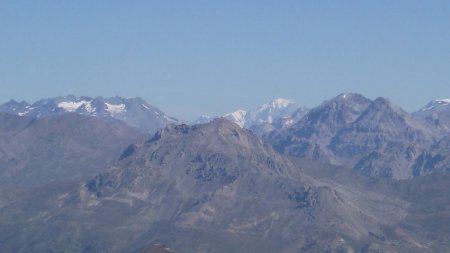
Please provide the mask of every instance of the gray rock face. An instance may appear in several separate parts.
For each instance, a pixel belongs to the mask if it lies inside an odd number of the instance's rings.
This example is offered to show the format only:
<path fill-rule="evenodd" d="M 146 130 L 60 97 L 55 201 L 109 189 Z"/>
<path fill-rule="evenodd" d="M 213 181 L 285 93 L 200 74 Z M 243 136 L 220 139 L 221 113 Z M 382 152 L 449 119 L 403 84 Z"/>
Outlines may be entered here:
<path fill-rule="evenodd" d="M 70 94 L 69 96 L 52 98 L 39 100 L 31 105 L 25 102 L 17 102 L 12 100 L 0 106 L 0 111 L 15 114 L 20 116 L 41 117 L 47 117 L 56 116 L 68 113 L 75 113 L 83 115 L 97 117 L 107 121 L 114 120 L 120 120 L 133 127 L 148 133 L 152 133 L 168 124 L 179 122 L 177 120 L 164 114 L 161 110 L 150 105 L 140 98 L 124 98 L 118 97 L 108 98 L 98 97 L 94 98 L 86 97 L 76 97 Z"/>
<path fill-rule="evenodd" d="M 5 112 L 13 114 L 17 114 L 25 112 L 30 106 L 26 101 L 23 101 L 19 102 L 14 100 L 11 100 L 1 105 L 0 106 L 0 112 Z"/>
<path fill-rule="evenodd" d="M 301 120 L 296 124 L 285 130 L 273 133 L 267 136 L 277 150 L 283 153 L 343 166 L 351 167 L 365 175 L 374 176 L 391 177 L 397 179 L 411 178 L 413 174 L 411 167 L 420 152 L 428 148 L 437 136 L 436 132 L 430 129 L 419 121 L 415 120 L 407 113 L 383 98 L 371 101 L 358 94 L 343 94 L 313 109 Z"/>
<path fill-rule="evenodd" d="M 66 114 L 57 117 L 36 119 L 29 117 L 0 113 L 0 184 L 10 187 L 17 187 L 32 188 L 44 185 L 56 179 L 84 177 L 90 174 L 96 174 L 112 165 L 125 146 L 136 141 L 145 135 L 119 121 L 107 123 L 94 117 L 88 117 L 75 114 Z"/>
<path fill-rule="evenodd" d="M 335 164 L 339 163 L 327 148 L 332 138 L 343 128 L 357 119 L 367 108 L 371 101 L 359 94 L 342 94 L 310 110 L 301 120 L 289 127 L 280 131 L 275 131 L 265 136 L 274 146 L 279 152 L 301 157 L 307 157 L 312 159 Z"/>
<path fill-rule="evenodd" d="M 428 149 L 421 152 L 417 157 L 412 167 L 412 172 L 414 176 L 420 176 L 432 173 L 439 172 L 450 172 L 450 135 L 448 135 L 442 139 L 438 142 L 434 144 Z"/>
<path fill-rule="evenodd" d="M 329 148 L 335 156 L 339 157 L 343 165 L 351 167 L 360 172 L 366 175 L 391 177 L 397 179 L 404 179 L 412 176 L 411 166 L 419 152 L 425 149 L 432 143 L 433 139 L 431 133 L 428 133 L 426 128 L 411 118 L 408 114 L 385 99 L 377 98 L 357 120 L 339 132 L 331 141 Z"/>

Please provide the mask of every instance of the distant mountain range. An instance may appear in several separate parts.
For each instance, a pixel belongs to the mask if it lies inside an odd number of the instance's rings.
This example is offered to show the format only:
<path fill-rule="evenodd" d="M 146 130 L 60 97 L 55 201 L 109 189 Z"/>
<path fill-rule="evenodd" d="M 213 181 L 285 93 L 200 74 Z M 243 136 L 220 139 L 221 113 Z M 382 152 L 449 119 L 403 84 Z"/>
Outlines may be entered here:
<path fill-rule="evenodd" d="M 298 106 L 293 100 L 279 98 L 260 106 L 253 110 L 242 110 L 242 109 L 223 115 L 222 117 L 227 119 L 234 123 L 251 130 L 257 134 L 260 135 L 267 133 L 276 129 L 280 129 L 289 125 L 300 118 L 305 115 L 308 110 L 307 108 Z M 207 123 L 218 117 L 214 117 L 203 115 L 191 124 Z"/>
<path fill-rule="evenodd" d="M 350 167 L 366 176 L 389 177 L 400 179 L 409 178 L 425 173 L 430 173 L 431 167 L 427 170 L 419 169 L 420 162 L 435 143 L 439 142 L 444 136 L 450 134 L 450 99 L 441 99 L 432 101 L 420 110 L 410 114 L 393 104 L 388 99 L 382 98 L 371 100 L 359 94 L 343 93 L 331 99 L 312 109 L 297 106 L 292 100 L 284 99 L 278 99 L 258 107 L 254 110 L 239 110 L 222 116 L 240 126 L 251 130 L 274 145 L 275 149 L 282 153 L 332 164 Z M 193 123 L 206 123 L 217 117 L 203 116 Z"/>
<path fill-rule="evenodd" d="M 175 123 L 180 123 L 177 119 L 168 116 L 156 107 L 150 105 L 141 98 L 126 98 L 118 97 L 108 98 L 98 97 L 94 98 L 88 97 L 77 97 L 69 94 L 69 96 L 50 98 L 40 100 L 32 104 L 23 101 L 19 102 L 12 100 L 4 104 L 0 105 L 0 112 L 12 113 L 21 116 L 27 116 L 40 118 L 60 115 L 68 113 L 76 113 L 82 115 L 98 117 L 105 120 L 119 120 L 146 133 L 153 133 L 168 124 Z"/>
<path fill-rule="evenodd" d="M 11 101 L 0 106 L 0 156 L 0 252 L 121 252 L 140 253 L 175 252 L 179 253 L 316 252 L 405 252 L 418 253 L 447 252 L 450 248 L 450 151 L 450 132 L 445 118 L 450 110 L 445 100 L 434 101 L 415 113 L 409 114 L 385 98 L 369 99 L 359 94 L 345 93 L 337 96 L 312 109 L 305 109 L 288 100 L 278 99 L 250 111 L 241 110 L 213 120 L 205 116 L 199 124 L 171 124 L 176 121 L 139 99 L 64 97 L 42 100 L 33 104 Z"/>

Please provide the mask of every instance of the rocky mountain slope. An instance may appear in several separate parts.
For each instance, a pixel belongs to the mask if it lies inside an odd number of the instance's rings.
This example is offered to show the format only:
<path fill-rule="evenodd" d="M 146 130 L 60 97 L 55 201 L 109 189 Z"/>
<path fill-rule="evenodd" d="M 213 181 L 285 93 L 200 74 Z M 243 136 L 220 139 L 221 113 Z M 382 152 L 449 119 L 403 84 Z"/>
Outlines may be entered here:
<path fill-rule="evenodd" d="M 326 101 L 319 106 L 310 110 L 301 120 L 285 129 L 279 131 L 275 131 L 265 136 L 274 145 L 275 149 L 283 153 L 301 157 L 306 157 L 317 160 L 334 164 L 338 162 L 327 148 L 332 138 L 342 129 L 349 124 L 355 121 L 367 108 L 372 101 L 358 94 L 342 94 L 332 99 Z"/>
<path fill-rule="evenodd" d="M 400 179 L 408 178 L 414 176 L 411 167 L 419 153 L 427 149 L 436 139 L 438 135 L 434 128 L 429 128 L 427 124 L 413 118 L 407 113 L 383 97 L 372 101 L 358 94 L 342 94 L 311 110 L 297 123 L 280 131 L 275 131 L 266 136 L 279 152 L 329 163 L 351 167 L 365 175 L 389 177 Z"/>
<path fill-rule="evenodd" d="M 412 167 L 412 171 L 415 176 L 419 176 L 437 172 L 450 172 L 450 135 L 447 135 L 428 149 L 421 152 L 417 157 Z"/>
<path fill-rule="evenodd" d="M 414 240 L 403 230 L 391 232 L 408 214 L 408 202 L 395 197 L 307 175 L 299 166 L 277 153 L 266 143 L 250 132 L 227 120 L 219 119 L 207 124 L 192 126 L 183 125 L 166 127 L 149 140 L 134 144 L 125 149 L 119 162 L 112 168 L 82 183 L 56 184 L 35 192 L 29 198 L 45 195 L 44 201 L 38 203 L 27 200 L 4 204 L 2 210 L 7 214 L 0 219 L 0 230 L 1 250 L 19 252 L 59 250 L 64 249 L 76 252 L 137 252 L 147 245 L 166 244 L 178 252 L 324 252 L 328 251 L 337 252 L 432 252 L 425 248 L 408 242 Z M 28 227 L 19 237 L 11 235 L 10 228 L 24 227 Z M 14 214 L 15 220 L 10 216 L 12 210 L 23 210 Z M 21 209 L 26 204 L 30 209 Z"/>
<path fill-rule="evenodd" d="M 293 112 L 281 128 L 265 136 L 271 144 L 258 137 L 254 132 L 222 118 L 198 125 L 168 125 L 151 135 L 146 135 L 113 118 L 104 119 L 73 112 L 33 117 L 0 112 L 0 252 L 178 252 L 182 253 L 275 252 L 431 252 L 447 252 L 450 247 L 450 199 L 447 195 L 450 179 L 450 139 L 441 126 L 407 113 L 384 98 L 371 100 L 357 94 L 342 94 L 301 115 L 301 111 Z M 28 108 L 26 104 L 17 103 L 16 108 Z"/>
<path fill-rule="evenodd" d="M 56 179 L 79 177 L 85 177 L 90 174 L 98 173 L 112 165 L 125 146 L 137 141 L 145 135 L 131 128 L 119 121 L 107 123 L 97 118 L 83 116 L 72 113 L 50 118 L 43 118 L 37 119 L 29 117 L 0 113 L 0 183 L 6 187 L 34 187 L 44 185 Z"/>

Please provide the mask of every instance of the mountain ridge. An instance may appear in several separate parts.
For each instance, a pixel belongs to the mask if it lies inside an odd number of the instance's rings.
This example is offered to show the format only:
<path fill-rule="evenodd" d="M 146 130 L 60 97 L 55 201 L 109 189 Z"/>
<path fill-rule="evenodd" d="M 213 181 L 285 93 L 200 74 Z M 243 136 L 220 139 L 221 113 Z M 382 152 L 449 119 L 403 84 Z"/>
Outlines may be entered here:
<path fill-rule="evenodd" d="M 281 131 L 275 131 L 265 136 L 279 152 L 329 163 L 351 167 L 358 171 L 369 176 L 385 176 L 400 179 L 411 177 L 413 173 L 411 167 L 418 154 L 428 148 L 436 139 L 439 134 L 435 129 L 424 123 L 415 119 L 409 114 L 391 103 L 388 99 L 378 98 L 372 101 L 359 94 L 341 94 L 336 97 L 326 101 L 321 105 L 310 110 L 300 121 Z M 391 163 L 395 166 L 387 166 Z"/>
<path fill-rule="evenodd" d="M 107 121 L 113 119 L 122 121 L 129 125 L 138 129 L 144 132 L 152 133 L 170 123 L 180 123 L 177 119 L 167 116 L 159 109 L 153 106 L 149 105 L 146 101 L 139 97 L 133 98 L 124 98 L 117 96 L 109 98 L 105 98 L 100 96 L 94 98 L 86 96 L 79 97 L 72 95 L 42 99 L 30 104 L 26 102 L 17 102 L 13 100 L 0 105 L 0 111 L 15 114 L 21 116 L 29 116 L 38 118 L 43 117 L 49 117 L 61 115 L 67 113 L 77 113 L 81 115 L 98 117 Z"/>
<path fill-rule="evenodd" d="M 61 251 L 66 250 L 77 252 L 139 252 L 151 245 L 169 245 L 174 251 L 187 253 L 270 252 L 446 252 L 434 250 L 447 248 L 446 201 L 440 187 L 449 185 L 435 173 L 399 182 L 388 179 L 363 177 L 344 167 L 329 170 L 330 165 L 304 162 L 276 152 L 270 144 L 247 129 L 220 117 L 207 124 L 190 125 L 169 125 L 159 130 L 153 135 L 139 136 L 128 147 L 119 145 L 114 138 L 98 137 L 104 144 L 92 137 L 87 138 L 95 144 L 121 150 L 107 168 L 95 168 L 96 162 L 90 163 L 95 170 L 82 176 L 60 175 L 47 183 L 27 191 L 0 191 L 0 206 L 3 214 L 0 218 L 0 251 L 11 252 Z M 104 132 L 101 128 L 85 123 L 94 121 L 101 125 L 111 124 L 94 117 L 72 114 L 40 119 L 5 114 L 4 125 L 0 124 L 6 135 L 11 133 L 11 127 L 16 125 L 19 130 L 37 124 L 29 122 L 50 122 L 65 138 L 56 138 L 64 143 L 79 141 L 86 143 L 74 134 L 77 129 Z M 338 121 L 353 124 L 378 114 L 378 108 L 390 108 L 388 101 L 380 100 L 369 105 L 377 110 L 365 114 L 353 109 L 327 117 Z M 444 212 L 439 213 L 435 206 L 430 214 L 425 205 L 439 200 Z M 398 111 L 394 108 L 392 114 L 393 120 L 383 122 L 389 124 L 408 121 L 397 120 Z M 322 132 L 321 136 L 329 137 L 330 130 L 329 126 L 322 128 L 311 128 Z M 324 106 L 328 112 L 349 106 L 336 105 Z M 430 224 L 434 219 L 442 223 L 436 233 Z M 424 234 L 434 238 L 439 231 L 441 240 L 437 241 L 420 236 Z M 44 124 L 39 131 L 56 132 Z M 438 185 L 423 184 L 436 177 Z M 66 154 L 72 154 L 71 150 L 56 148 Z M 304 119 L 320 121 L 324 118 L 311 117 Z M 32 147 L 45 147 L 31 142 Z M 432 198 L 428 197 L 435 192 L 440 193 Z M 14 124 L 14 117 L 20 123 Z"/>

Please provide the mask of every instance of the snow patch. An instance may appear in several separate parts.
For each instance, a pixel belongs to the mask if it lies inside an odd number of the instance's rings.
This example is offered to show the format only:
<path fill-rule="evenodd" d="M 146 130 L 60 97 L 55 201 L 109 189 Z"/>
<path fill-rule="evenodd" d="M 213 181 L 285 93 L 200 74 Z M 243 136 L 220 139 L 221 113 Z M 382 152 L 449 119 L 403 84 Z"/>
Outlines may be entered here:
<path fill-rule="evenodd" d="M 436 108 L 450 105 L 450 99 L 436 99 L 438 100 L 434 100 L 429 103 L 423 108 L 419 111 L 426 111 L 431 110 Z"/>
<path fill-rule="evenodd" d="M 91 113 L 95 112 L 95 108 L 93 107 L 92 106 L 91 102 L 87 102 L 89 103 L 85 103 L 84 106 L 85 110 L 90 113 Z"/>
<path fill-rule="evenodd" d="M 288 106 L 295 103 L 294 102 L 294 101 L 289 99 L 280 98 L 273 100 L 270 104 L 274 107 L 279 108 L 283 108 Z"/>
<path fill-rule="evenodd" d="M 61 102 L 56 105 L 60 108 L 64 109 L 66 111 L 70 112 L 74 112 L 81 106 L 85 104 L 89 103 L 89 101 L 81 101 L 77 102 L 67 101 L 63 101 L 65 102 Z"/>
<path fill-rule="evenodd" d="M 290 126 L 294 124 L 294 119 L 290 118 L 287 118 L 283 120 L 282 123 L 284 127 Z"/>
<path fill-rule="evenodd" d="M 272 111 L 278 109 L 285 108 L 291 105 L 295 104 L 295 102 L 293 100 L 281 98 L 279 98 L 274 100 L 269 103 L 261 105 L 256 111 L 257 112 Z"/>
<path fill-rule="evenodd" d="M 126 112 L 125 105 L 126 104 L 115 104 L 105 103 L 106 107 L 107 107 L 106 110 L 107 111 L 111 114 L 114 115 L 114 114 L 118 114 Z"/>
<path fill-rule="evenodd" d="M 226 114 L 224 117 L 229 120 L 237 124 L 241 127 L 242 127 L 245 125 L 246 121 L 246 116 L 248 112 L 244 110 L 237 110 L 237 111 L 230 113 Z"/>
<path fill-rule="evenodd" d="M 166 115 L 164 115 L 164 118 L 168 121 L 174 123 L 177 121 L 171 118 Z"/>
<path fill-rule="evenodd" d="M 263 123 L 267 123 L 272 124 L 274 120 L 278 119 L 278 118 L 290 116 L 297 108 L 294 101 L 289 99 L 279 98 L 274 100 L 269 103 L 262 105 L 255 110 L 249 113 L 249 117 L 251 121 L 250 124 L 259 123 L 259 124 Z"/>

